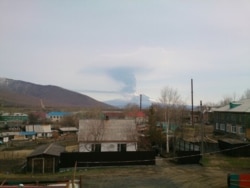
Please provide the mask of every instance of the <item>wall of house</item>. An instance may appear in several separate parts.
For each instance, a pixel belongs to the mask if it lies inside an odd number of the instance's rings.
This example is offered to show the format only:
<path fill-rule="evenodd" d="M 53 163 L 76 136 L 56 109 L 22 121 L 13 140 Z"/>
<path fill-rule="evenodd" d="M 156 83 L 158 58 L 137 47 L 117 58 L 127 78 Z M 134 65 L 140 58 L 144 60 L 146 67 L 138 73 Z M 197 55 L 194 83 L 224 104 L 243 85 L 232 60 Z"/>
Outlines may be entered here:
<path fill-rule="evenodd" d="M 119 150 L 118 149 L 117 143 L 104 143 L 102 144 L 101 145 L 101 150 L 102 152 L 113 151 L 115 152 Z"/>
<path fill-rule="evenodd" d="M 247 128 L 246 131 L 246 138 L 250 140 L 250 128 Z"/>
<path fill-rule="evenodd" d="M 59 167 L 59 157 L 55 156 L 45 155 L 40 155 L 32 157 L 27 157 L 27 172 L 38 173 L 53 173 L 57 171 L 58 171 Z"/>
<path fill-rule="evenodd" d="M 118 144 L 120 143 L 102 143 L 101 146 L 101 152 L 118 152 Z M 79 143 L 79 152 L 90 152 L 92 151 L 92 147 L 91 145 L 93 144 L 89 143 Z M 137 149 L 137 144 L 135 143 L 127 143 L 126 146 L 126 151 L 136 151 Z"/>
<path fill-rule="evenodd" d="M 127 151 L 137 151 L 137 143 L 128 143 L 127 146 Z"/>
<path fill-rule="evenodd" d="M 88 144 L 84 143 L 79 143 L 79 152 L 91 152 L 91 145 L 89 142 Z"/>
<path fill-rule="evenodd" d="M 232 134 L 245 137 L 244 136 L 249 137 L 249 135 L 247 136 L 247 130 L 250 123 L 249 122 L 249 114 L 245 113 L 239 113 L 221 112 L 216 112 L 214 116 L 215 127 L 215 131 Z"/>

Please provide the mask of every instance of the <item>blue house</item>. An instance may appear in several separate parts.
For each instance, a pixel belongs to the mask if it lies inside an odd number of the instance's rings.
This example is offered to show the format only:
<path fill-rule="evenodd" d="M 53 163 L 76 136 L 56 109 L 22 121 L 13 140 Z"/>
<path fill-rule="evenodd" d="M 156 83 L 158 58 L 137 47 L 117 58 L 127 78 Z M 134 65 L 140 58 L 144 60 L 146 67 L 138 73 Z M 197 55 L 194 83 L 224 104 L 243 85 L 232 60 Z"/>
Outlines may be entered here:
<path fill-rule="evenodd" d="M 65 118 L 63 117 L 67 116 L 71 114 L 68 112 L 48 112 L 50 113 L 46 114 L 46 118 L 51 120 L 53 122 L 60 122 L 62 118 Z"/>

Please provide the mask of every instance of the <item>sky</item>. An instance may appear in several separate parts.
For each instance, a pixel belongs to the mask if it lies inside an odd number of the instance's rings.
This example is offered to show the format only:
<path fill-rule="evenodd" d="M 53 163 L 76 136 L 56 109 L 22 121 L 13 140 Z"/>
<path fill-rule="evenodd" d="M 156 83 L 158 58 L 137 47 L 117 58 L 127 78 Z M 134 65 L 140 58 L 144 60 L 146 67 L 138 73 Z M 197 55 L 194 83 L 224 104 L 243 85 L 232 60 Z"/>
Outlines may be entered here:
<path fill-rule="evenodd" d="M 191 103 L 191 79 L 193 79 L 193 92 L 194 104 L 198 105 L 201 99 L 204 103 L 215 103 L 227 96 L 235 96 L 240 97 L 250 86 L 250 0 L 244 0 L 144 0 L 107 0 L 103 1 L 93 0 L 21 0 L 0 0 L 0 77 L 30 82 L 43 85 L 54 85 L 85 94 L 100 101 L 104 101 L 119 98 L 128 98 L 134 94 L 144 94 L 156 101 L 160 99 L 162 89 L 167 86 L 177 90 L 184 102 Z"/>

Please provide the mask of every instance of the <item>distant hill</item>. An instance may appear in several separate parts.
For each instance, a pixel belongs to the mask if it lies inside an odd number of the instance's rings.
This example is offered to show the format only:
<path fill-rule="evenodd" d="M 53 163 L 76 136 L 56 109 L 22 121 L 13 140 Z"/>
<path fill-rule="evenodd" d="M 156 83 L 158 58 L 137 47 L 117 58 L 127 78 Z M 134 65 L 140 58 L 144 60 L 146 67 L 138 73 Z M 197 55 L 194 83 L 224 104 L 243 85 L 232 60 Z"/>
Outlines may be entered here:
<path fill-rule="evenodd" d="M 142 95 L 142 99 L 140 102 L 140 95 L 137 94 L 136 96 L 136 94 L 128 98 L 124 98 L 111 100 L 105 101 L 104 102 L 108 104 L 116 107 L 121 108 L 125 107 L 128 104 L 138 104 L 136 105 L 140 106 L 140 104 L 142 108 L 147 108 L 153 104 L 154 102 L 155 104 L 155 102 L 151 100 L 148 96 L 144 95 Z M 141 104 L 140 103 L 141 101 Z"/>
<path fill-rule="evenodd" d="M 105 108 L 111 108 L 111 106 L 105 103 L 96 100 L 88 96 L 75 92 L 60 87 L 49 85 L 40 85 L 27 82 L 21 81 L 5 78 L 0 78 L 0 106 L 16 106 L 37 107 L 41 107 L 43 106 L 52 108 L 65 107 L 70 107 L 75 108 L 73 107 L 92 108 L 96 107 Z"/>

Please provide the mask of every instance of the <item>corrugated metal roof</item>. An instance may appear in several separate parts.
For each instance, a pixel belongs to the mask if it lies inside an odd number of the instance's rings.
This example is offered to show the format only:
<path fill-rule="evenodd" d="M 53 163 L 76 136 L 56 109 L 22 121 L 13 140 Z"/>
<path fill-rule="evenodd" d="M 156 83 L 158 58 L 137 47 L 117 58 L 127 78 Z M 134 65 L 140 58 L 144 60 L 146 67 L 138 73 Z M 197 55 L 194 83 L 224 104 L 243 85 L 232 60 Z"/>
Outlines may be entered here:
<path fill-rule="evenodd" d="M 36 135 L 36 132 L 30 131 L 32 132 L 21 132 L 18 134 L 25 136 L 31 136 Z"/>
<path fill-rule="evenodd" d="M 44 154 L 56 156 L 60 156 L 61 152 L 64 152 L 65 150 L 66 149 L 62 146 L 54 143 L 51 143 L 47 145 L 43 145 L 36 148 L 28 157 L 31 157 L 40 155 Z"/>
<path fill-rule="evenodd" d="M 98 120 L 80 120 L 79 123 L 79 130 L 78 141 L 86 142 L 95 141 L 104 141 L 121 142 L 136 141 L 137 132 L 136 129 L 136 125 L 134 120 L 125 120 L 112 119 L 108 120 L 102 120 L 104 121 Z"/>
<path fill-rule="evenodd" d="M 218 112 L 243 112 L 250 113 L 250 99 L 244 99 L 236 102 L 232 102 L 232 103 L 222 107 L 213 109 L 213 111 Z"/>
<path fill-rule="evenodd" d="M 50 112 L 46 115 L 49 116 L 61 116 L 70 115 L 70 113 L 68 112 Z"/>
<path fill-rule="evenodd" d="M 37 133 L 48 133 L 52 132 L 51 129 L 51 125 L 27 125 L 26 124 L 25 129 L 27 132 L 33 131 Z"/>

